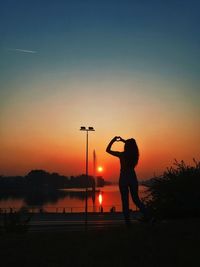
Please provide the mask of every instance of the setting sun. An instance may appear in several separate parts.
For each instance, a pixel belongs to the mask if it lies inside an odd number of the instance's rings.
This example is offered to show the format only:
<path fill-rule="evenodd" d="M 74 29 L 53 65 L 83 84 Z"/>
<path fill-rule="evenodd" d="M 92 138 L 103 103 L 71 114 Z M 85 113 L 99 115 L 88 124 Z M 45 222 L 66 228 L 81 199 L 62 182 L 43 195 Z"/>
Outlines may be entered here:
<path fill-rule="evenodd" d="M 100 166 L 97 168 L 98 172 L 102 172 L 103 171 L 103 167 L 101 166 Z"/>

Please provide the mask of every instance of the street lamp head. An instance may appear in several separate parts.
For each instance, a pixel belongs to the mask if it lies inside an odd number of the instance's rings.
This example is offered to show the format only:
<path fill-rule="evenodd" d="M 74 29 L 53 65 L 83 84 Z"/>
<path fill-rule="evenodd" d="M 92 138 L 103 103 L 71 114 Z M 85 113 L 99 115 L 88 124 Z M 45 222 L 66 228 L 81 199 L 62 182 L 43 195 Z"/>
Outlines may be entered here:
<path fill-rule="evenodd" d="M 81 126 L 80 129 L 80 131 L 95 131 L 93 127 L 90 127 L 86 128 L 85 126 Z"/>
<path fill-rule="evenodd" d="M 95 131 L 93 127 L 88 127 L 88 130 L 91 131 Z"/>
<path fill-rule="evenodd" d="M 86 131 L 86 127 L 82 126 L 80 128 L 81 131 Z"/>

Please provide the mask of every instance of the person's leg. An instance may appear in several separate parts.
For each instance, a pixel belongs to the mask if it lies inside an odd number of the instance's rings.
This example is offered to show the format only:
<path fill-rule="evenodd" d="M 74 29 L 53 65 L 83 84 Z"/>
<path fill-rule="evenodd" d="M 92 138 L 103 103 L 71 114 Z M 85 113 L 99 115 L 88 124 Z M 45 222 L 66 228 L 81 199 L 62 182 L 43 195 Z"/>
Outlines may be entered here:
<path fill-rule="evenodd" d="M 141 200 L 140 199 L 138 193 L 138 184 L 137 180 L 132 180 L 129 186 L 130 186 L 130 191 L 132 199 L 135 204 L 144 215 L 145 216 L 147 216 L 147 210 L 145 206 Z"/>
<path fill-rule="evenodd" d="M 119 187 L 121 195 L 122 204 L 122 208 L 125 220 L 125 221 L 127 224 L 130 223 L 129 205 L 129 196 L 128 185 L 122 181 L 119 182 Z"/>

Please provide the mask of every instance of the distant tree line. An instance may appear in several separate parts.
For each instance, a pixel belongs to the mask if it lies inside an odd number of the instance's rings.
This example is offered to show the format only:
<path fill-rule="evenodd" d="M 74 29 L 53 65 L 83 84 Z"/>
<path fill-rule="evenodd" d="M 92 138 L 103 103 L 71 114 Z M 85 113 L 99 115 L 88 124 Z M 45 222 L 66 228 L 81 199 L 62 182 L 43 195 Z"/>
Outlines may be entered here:
<path fill-rule="evenodd" d="M 86 188 L 84 187 L 93 188 L 95 185 L 95 177 L 91 176 L 86 177 L 86 175 L 73 176 L 69 177 L 61 175 L 57 173 L 50 173 L 44 170 L 32 170 L 25 176 L 14 176 L 10 177 L 0 176 L 0 192 L 5 191 L 10 191 L 8 192 L 17 191 L 22 191 L 26 190 L 31 191 L 53 191 L 58 189 L 73 188 Z M 102 187 L 110 183 L 107 182 L 101 177 L 96 177 L 96 187 Z"/>

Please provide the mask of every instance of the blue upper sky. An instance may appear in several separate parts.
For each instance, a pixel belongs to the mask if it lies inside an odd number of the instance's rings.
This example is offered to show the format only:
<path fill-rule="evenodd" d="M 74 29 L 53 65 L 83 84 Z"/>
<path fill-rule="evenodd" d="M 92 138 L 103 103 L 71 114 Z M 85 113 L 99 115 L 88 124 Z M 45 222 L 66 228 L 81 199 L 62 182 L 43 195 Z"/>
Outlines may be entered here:
<path fill-rule="evenodd" d="M 19 72 L 20 68 L 28 69 L 31 64 L 31 71 L 52 69 L 59 71 L 64 68 L 93 69 L 110 68 L 146 70 L 153 72 L 159 72 L 169 75 L 186 75 L 190 78 L 197 78 L 199 71 L 199 46 L 200 42 L 199 27 L 199 1 L 147 1 L 80 1 L 36 1 L 8 0 L 0 2 L 0 25 L 1 41 L 0 45 L 1 67 L 4 76 L 7 72 L 14 71 L 13 75 Z M 23 55 L 13 49 L 18 49 L 36 51 L 38 54 Z M 21 65 L 18 61 L 20 55 Z M 14 69 L 17 64 L 17 70 Z"/>

